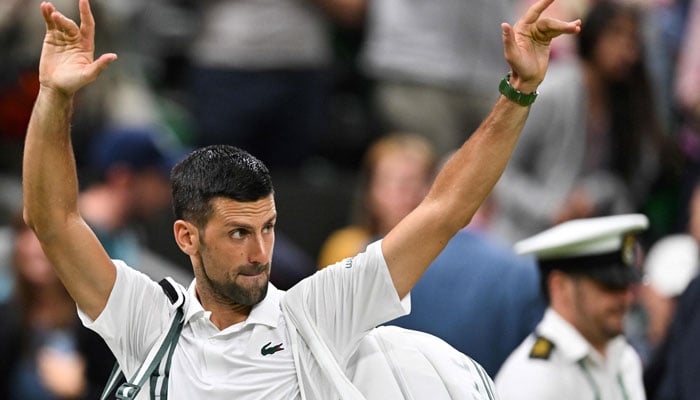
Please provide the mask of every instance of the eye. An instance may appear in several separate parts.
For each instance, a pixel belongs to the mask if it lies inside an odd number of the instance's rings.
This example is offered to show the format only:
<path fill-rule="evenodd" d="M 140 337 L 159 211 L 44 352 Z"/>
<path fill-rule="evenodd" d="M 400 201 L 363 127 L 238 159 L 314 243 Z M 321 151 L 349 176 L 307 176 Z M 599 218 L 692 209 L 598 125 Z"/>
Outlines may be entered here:
<path fill-rule="evenodd" d="M 230 232 L 230 236 L 235 239 L 240 239 L 244 237 L 247 233 L 247 231 L 243 229 L 237 229 Z"/>
<path fill-rule="evenodd" d="M 265 225 L 263 228 L 263 233 L 269 233 L 273 231 L 274 229 L 275 224 L 273 223 L 272 223 Z"/>

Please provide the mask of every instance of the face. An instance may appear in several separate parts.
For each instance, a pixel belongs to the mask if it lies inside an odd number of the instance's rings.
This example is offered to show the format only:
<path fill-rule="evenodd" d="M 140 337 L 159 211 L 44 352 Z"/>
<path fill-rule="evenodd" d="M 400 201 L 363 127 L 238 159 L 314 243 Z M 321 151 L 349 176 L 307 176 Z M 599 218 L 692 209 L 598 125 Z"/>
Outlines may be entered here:
<path fill-rule="evenodd" d="M 571 322 L 585 338 L 594 345 L 604 346 L 609 340 L 623 333 L 623 322 L 625 315 L 633 301 L 633 294 L 631 286 L 625 289 L 611 290 L 592 279 L 585 276 L 571 276 L 570 303 L 572 307 Z"/>
<path fill-rule="evenodd" d="M 274 227 L 276 220 L 276 211 L 273 196 L 253 202 L 238 202 L 230 199 L 216 198 L 211 201 L 213 211 L 204 229 L 199 230 L 199 251 L 193 257 L 194 271 L 197 282 L 197 289 L 200 296 L 208 296 L 218 303 L 236 306 L 252 306 L 263 300 L 267 292 L 274 241 Z"/>
<path fill-rule="evenodd" d="M 369 195 L 369 208 L 373 215 L 377 216 L 380 230 L 385 233 L 392 228 L 421 202 L 427 193 L 429 186 L 429 176 L 428 167 L 422 158 L 412 153 L 405 152 L 394 154 L 381 160 L 377 164 L 370 182 Z"/>
<path fill-rule="evenodd" d="M 17 233 L 15 244 L 14 262 L 19 278 L 27 282 L 32 286 L 43 287 L 52 285 L 58 283 L 58 279 L 53 269 L 52 265 L 46 256 L 36 235 L 29 229 L 24 229 Z"/>
<path fill-rule="evenodd" d="M 617 82 L 634 77 L 630 76 L 633 67 L 639 60 L 641 56 L 640 43 L 637 24 L 633 17 L 628 15 L 620 15 L 611 21 L 607 29 L 602 32 L 598 40 L 594 53 L 594 61 L 598 68 L 606 79 L 613 82 Z"/>
<path fill-rule="evenodd" d="M 136 217 L 142 217 L 146 218 L 168 207 L 171 198 L 170 185 L 168 180 L 161 171 L 155 169 L 151 169 L 132 174 L 134 179 L 130 182 L 131 188 L 133 209 Z"/>

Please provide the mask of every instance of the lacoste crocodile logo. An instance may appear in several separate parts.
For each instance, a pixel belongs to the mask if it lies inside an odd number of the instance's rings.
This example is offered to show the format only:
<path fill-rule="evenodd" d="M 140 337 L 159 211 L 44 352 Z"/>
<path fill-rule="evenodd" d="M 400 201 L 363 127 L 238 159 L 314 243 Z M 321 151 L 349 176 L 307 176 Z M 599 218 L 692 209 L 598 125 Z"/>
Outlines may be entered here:
<path fill-rule="evenodd" d="M 270 346 L 272 342 L 269 342 L 261 348 L 261 354 L 264 356 L 273 354 L 284 349 L 282 346 L 283 344 L 281 343 L 277 345 L 270 347 Z"/>

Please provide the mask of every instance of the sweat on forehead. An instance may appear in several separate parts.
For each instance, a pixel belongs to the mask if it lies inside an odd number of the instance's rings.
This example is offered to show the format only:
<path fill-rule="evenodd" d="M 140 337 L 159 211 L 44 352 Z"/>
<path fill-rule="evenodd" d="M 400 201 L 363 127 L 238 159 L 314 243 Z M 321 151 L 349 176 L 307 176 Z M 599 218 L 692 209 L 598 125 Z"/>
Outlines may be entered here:
<path fill-rule="evenodd" d="M 270 173 L 264 163 L 247 152 L 237 147 L 226 145 L 214 145 L 195 150 L 187 157 L 174 167 L 171 175 L 173 200 L 173 206 L 176 218 L 185 219 L 193 219 L 203 223 L 210 210 L 209 201 L 216 197 L 223 197 L 242 202 L 256 201 L 274 193 Z"/>

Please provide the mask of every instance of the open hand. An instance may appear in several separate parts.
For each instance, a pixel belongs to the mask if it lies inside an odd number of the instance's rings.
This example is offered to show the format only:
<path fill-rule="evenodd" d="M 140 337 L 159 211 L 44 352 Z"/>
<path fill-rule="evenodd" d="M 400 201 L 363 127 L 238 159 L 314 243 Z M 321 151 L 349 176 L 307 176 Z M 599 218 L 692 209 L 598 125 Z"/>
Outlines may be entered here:
<path fill-rule="evenodd" d="M 550 44 L 552 39 L 562 34 L 574 34 L 580 32 L 582 22 L 578 20 L 567 22 L 548 17 L 541 17 L 542 12 L 556 0 L 540 0 L 529 8 L 524 16 L 512 27 L 506 23 L 502 23 L 504 50 L 505 57 L 512 69 L 511 85 L 525 93 L 534 92 L 543 79 L 548 65 L 550 50 Z"/>
<path fill-rule="evenodd" d="M 41 9 L 46 25 L 46 34 L 43 45 L 39 70 L 40 85 L 44 88 L 49 88 L 70 96 L 82 87 L 95 80 L 108 65 L 118 57 L 113 53 L 104 54 L 94 61 L 94 40 L 95 24 L 88 0 L 79 0 L 79 8 L 81 21 L 80 26 L 56 10 L 52 3 L 42 2 Z"/>

